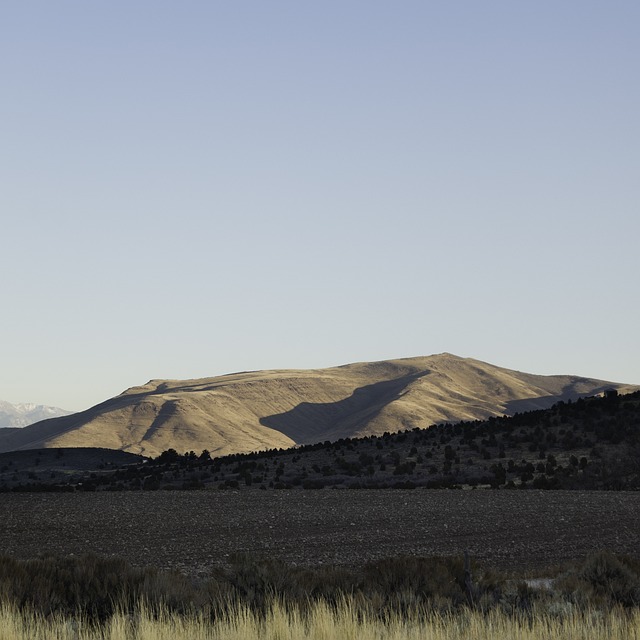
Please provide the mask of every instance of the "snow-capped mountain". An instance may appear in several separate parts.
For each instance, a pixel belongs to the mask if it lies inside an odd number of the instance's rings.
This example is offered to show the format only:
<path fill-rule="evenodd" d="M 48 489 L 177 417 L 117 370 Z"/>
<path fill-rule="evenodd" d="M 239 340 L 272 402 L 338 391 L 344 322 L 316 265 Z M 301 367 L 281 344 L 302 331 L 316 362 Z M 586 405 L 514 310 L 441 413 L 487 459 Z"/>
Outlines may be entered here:
<path fill-rule="evenodd" d="M 46 419 L 69 415 L 73 412 L 58 408 L 30 403 L 24 403 L 14 404 L 0 400 L 0 428 L 5 427 L 23 427 Z"/>

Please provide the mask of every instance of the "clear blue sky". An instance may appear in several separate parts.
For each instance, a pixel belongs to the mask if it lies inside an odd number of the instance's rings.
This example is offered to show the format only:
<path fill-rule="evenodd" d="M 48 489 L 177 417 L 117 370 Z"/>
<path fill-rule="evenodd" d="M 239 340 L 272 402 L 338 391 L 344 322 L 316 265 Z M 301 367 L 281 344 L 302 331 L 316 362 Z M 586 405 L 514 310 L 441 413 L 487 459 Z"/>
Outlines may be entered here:
<path fill-rule="evenodd" d="M 634 1 L 496 2 L 263 1 L 44 1 L 4 2 L 0 8 L 0 203 L 1 221 L 0 400 L 46 403 L 78 411 L 152 378 L 202 377 L 249 369 L 318 367 L 447 351 L 534 373 L 571 373 L 640 384 L 640 38 L 640 2 Z"/>

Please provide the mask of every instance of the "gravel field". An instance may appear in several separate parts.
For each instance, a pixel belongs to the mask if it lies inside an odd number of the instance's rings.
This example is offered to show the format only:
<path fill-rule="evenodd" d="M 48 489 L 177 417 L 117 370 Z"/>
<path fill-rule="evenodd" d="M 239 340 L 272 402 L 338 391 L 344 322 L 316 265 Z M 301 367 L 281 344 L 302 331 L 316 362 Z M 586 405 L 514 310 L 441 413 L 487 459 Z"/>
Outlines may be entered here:
<path fill-rule="evenodd" d="M 211 566 L 225 563 L 232 553 L 245 552 L 279 558 L 296 564 L 355 564 L 365 560 L 404 554 L 443 555 L 462 553 L 466 549 L 486 567 L 535 570 L 604 549 L 636 555 L 640 553 L 640 492 L 391 490 L 313 491 L 253 491 L 142 492 L 53 494 L 37 493 L 0 495 L 0 553 L 27 558 L 43 553 L 119 555 L 133 564 L 175 568 L 194 574 L 206 574 Z"/>

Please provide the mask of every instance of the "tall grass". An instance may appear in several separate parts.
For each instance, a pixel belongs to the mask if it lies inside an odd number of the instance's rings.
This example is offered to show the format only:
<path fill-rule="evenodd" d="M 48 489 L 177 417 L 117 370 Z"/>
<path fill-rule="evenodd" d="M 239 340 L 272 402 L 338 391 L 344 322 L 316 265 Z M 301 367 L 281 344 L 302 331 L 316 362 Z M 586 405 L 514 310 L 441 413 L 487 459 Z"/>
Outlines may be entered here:
<path fill-rule="evenodd" d="M 242 605 L 238 605 L 216 620 L 205 620 L 202 616 L 173 614 L 168 612 L 153 615 L 142 606 L 135 615 L 117 613 L 98 625 L 79 619 L 59 616 L 45 617 L 18 611 L 6 605 L 0 607 L 0 640 L 345 640 L 627 640 L 640 639 L 640 612 L 614 609 L 605 614 L 589 611 L 576 611 L 561 615 L 553 615 L 547 612 L 525 616 L 504 614 L 497 610 L 484 614 L 466 609 L 444 614 L 417 610 L 406 616 L 393 615 L 385 620 L 365 615 L 346 598 L 340 605 L 335 606 L 322 601 L 314 603 L 304 614 L 296 607 L 288 607 L 280 603 L 272 603 L 264 616 Z"/>
<path fill-rule="evenodd" d="M 209 577 L 198 579 L 179 573 L 132 567 L 122 560 L 89 556 L 77 558 L 45 557 L 24 561 L 0 555 L 0 640 L 356 640 L 534 640 L 640 640 L 640 562 L 635 558 L 597 553 L 554 574 L 553 588 L 537 589 L 527 583 L 476 569 L 472 598 L 466 599 L 462 558 L 391 558 L 357 567 L 293 567 L 283 563 L 240 556 L 232 559 L 230 567 L 214 569 Z"/>

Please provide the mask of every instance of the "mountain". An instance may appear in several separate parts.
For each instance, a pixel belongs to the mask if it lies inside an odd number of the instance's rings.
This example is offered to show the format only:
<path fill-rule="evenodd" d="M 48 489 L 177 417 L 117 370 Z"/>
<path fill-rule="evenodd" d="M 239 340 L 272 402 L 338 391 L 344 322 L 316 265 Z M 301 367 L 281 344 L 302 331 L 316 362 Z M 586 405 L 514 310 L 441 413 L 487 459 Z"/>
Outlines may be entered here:
<path fill-rule="evenodd" d="M 5 401 L 0 401 L 0 428 L 5 427 L 23 427 L 44 420 L 51 418 L 70 415 L 72 412 L 60 408 L 28 403 L 12 404 Z"/>
<path fill-rule="evenodd" d="M 280 370 L 236 373 L 218 377 L 192 380 L 153 380 L 82 412 L 69 416 L 50 419 L 0 437 L 0 451 L 60 447 L 100 447 L 153 456 L 171 448 L 180 452 L 207 449 L 215 456 L 273 448 L 281 448 L 349 437 L 375 435 L 418 427 L 425 428 L 437 423 L 482 419 L 493 416 L 546 408 L 557 402 L 601 393 L 610 388 L 624 393 L 634 391 L 640 387 L 568 375 L 544 376 L 524 373 L 449 354 L 432 356 L 353 364 L 319 370 Z"/>

